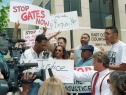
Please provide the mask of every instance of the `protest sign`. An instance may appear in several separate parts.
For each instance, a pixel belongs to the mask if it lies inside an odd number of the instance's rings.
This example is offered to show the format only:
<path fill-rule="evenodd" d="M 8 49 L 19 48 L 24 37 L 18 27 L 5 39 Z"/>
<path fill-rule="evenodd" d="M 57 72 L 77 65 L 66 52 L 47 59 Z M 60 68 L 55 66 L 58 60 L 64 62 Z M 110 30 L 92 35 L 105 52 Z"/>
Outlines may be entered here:
<path fill-rule="evenodd" d="M 43 30 L 39 29 L 35 30 L 29 30 L 23 31 L 23 37 L 21 38 L 25 39 L 26 43 L 25 41 L 26 45 L 27 46 L 33 46 L 35 43 L 35 39 L 37 35 L 42 34 Z M 51 43 L 56 43 L 58 41 L 56 39 L 52 38 L 52 39 L 48 41 Z M 47 37 L 52 35 L 54 33 L 47 33 L 46 36 Z"/>
<path fill-rule="evenodd" d="M 55 76 L 60 79 L 63 83 L 73 83 L 73 79 L 74 75 L 73 71 L 74 69 L 74 61 L 72 60 L 61 60 L 51 59 L 47 60 L 37 59 L 30 60 L 26 59 L 25 60 L 21 60 L 25 63 L 38 63 L 38 67 L 34 67 L 28 71 L 33 72 L 40 71 L 41 69 L 45 69 L 46 71 L 46 78 L 49 78 L 50 77 L 48 72 L 48 68 L 51 68 L 54 76 Z"/>
<path fill-rule="evenodd" d="M 49 21 L 50 15 L 49 10 L 47 10 L 43 8 L 36 6 L 28 4 L 22 3 L 11 1 L 10 2 L 10 20 L 11 22 L 15 22 L 19 21 L 20 23 L 27 24 L 35 25 L 40 26 L 45 26 L 49 27 L 50 25 L 49 26 Z"/>
<path fill-rule="evenodd" d="M 74 84 L 71 84 L 65 83 L 65 87 L 68 93 L 87 93 L 91 92 L 91 82 L 85 82 L 79 81 L 75 79 L 74 80 Z M 93 70 L 93 66 L 86 66 L 84 67 L 76 67 L 73 69 L 81 72 L 90 71 L 88 70 Z"/>
<path fill-rule="evenodd" d="M 56 32 L 60 30 L 61 31 L 65 31 L 69 30 L 78 29 L 79 27 L 79 23 L 78 18 L 77 11 L 74 11 L 70 12 L 60 13 L 52 15 L 51 14 L 50 21 L 50 27 L 48 31 L 49 32 Z"/>

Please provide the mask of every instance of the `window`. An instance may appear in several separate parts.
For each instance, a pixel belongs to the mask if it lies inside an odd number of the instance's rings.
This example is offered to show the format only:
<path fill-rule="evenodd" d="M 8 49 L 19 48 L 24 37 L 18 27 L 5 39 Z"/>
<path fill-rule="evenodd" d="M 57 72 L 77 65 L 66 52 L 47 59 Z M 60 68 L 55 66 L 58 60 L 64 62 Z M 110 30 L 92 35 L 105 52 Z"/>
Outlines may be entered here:
<path fill-rule="evenodd" d="M 81 7 L 81 0 L 64 0 L 64 12 L 75 11 L 77 11 L 78 15 L 78 16 L 82 16 Z"/>
<path fill-rule="evenodd" d="M 51 0 L 46 4 L 45 9 L 48 9 L 51 13 Z"/>
<path fill-rule="evenodd" d="M 114 11 L 113 4 L 113 0 L 89 0 L 90 8 L 90 13 L 91 27 L 92 28 L 104 29 L 105 27 L 114 25 Z"/>

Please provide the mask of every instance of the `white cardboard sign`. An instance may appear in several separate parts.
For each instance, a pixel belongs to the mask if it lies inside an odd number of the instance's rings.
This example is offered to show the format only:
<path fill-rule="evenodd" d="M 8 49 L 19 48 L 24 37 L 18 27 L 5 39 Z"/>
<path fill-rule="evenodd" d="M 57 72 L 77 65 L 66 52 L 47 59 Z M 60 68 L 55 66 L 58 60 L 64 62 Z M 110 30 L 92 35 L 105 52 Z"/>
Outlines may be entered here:
<path fill-rule="evenodd" d="M 33 46 L 35 43 L 35 39 L 37 35 L 42 34 L 43 30 L 41 29 L 37 29 L 39 30 L 29 30 L 23 31 L 23 37 L 21 38 L 25 39 L 26 43 L 25 41 L 26 45 L 27 46 Z M 57 40 L 53 38 L 48 42 L 52 43 L 56 43 L 57 41 Z M 46 36 L 47 37 L 52 35 L 54 33 L 47 33 Z"/>
<path fill-rule="evenodd" d="M 51 14 L 50 21 L 50 27 L 48 31 L 49 32 L 56 32 L 60 30 L 60 31 L 64 31 L 78 29 L 79 27 L 79 23 L 78 18 L 77 11 L 73 11 L 71 12 L 59 13 L 52 15 Z"/>
<path fill-rule="evenodd" d="M 49 78 L 50 77 L 48 72 L 48 68 L 51 68 L 54 76 L 58 78 L 64 83 L 73 83 L 73 79 L 74 75 L 73 70 L 74 72 L 74 60 L 61 60 L 51 59 L 47 60 L 37 59 L 30 60 L 26 59 L 22 62 L 29 63 L 33 63 L 38 62 L 38 67 L 34 67 L 28 71 L 33 72 L 34 72 L 38 71 L 42 69 L 46 69 L 46 78 Z"/>
<path fill-rule="evenodd" d="M 35 25 L 40 26 L 45 26 L 49 27 L 50 26 L 49 17 L 50 19 L 50 14 L 49 10 L 47 10 L 45 9 L 34 5 L 22 3 L 11 1 L 10 2 L 10 20 L 11 22 L 15 22 L 19 21 L 20 23 L 27 24 Z"/>

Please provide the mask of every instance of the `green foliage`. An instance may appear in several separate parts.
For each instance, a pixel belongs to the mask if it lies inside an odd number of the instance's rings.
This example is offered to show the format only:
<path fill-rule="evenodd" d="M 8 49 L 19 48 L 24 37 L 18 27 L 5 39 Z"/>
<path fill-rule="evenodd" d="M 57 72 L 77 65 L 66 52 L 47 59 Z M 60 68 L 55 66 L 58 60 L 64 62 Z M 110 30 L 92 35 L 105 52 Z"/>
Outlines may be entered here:
<path fill-rule="evenodd" d="M 5 29 L 8 25 L 9 20 L 8 17 L 9 10 L 9 6 L 2 6 L 2 8 L 0 10 L 0 32 L 5 32 Z"/>

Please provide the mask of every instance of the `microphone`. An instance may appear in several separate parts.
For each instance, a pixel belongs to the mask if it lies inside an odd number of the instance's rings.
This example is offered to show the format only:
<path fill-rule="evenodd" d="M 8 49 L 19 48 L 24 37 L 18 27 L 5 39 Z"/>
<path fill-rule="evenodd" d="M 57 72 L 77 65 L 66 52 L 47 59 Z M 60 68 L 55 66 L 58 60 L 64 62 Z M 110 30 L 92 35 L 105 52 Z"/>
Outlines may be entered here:
<path fill-rule="evenodd" d="M 25 42 L 25 39 L 17 39 L 17 42 Z"/>
<path fill-rule="evenodd" d="M 17 66 L 22 67 L 37 67 L 38 65 L 38 63 L 26 63 L 24 64 L 20 64 Z"/>
<path fill-rule="evenodd" d="M 54 77 L 53 73 L 50 67 L 48 70 L 50 77 Z"/>

